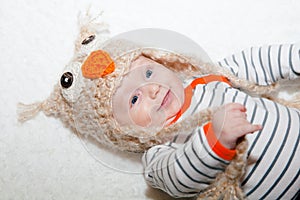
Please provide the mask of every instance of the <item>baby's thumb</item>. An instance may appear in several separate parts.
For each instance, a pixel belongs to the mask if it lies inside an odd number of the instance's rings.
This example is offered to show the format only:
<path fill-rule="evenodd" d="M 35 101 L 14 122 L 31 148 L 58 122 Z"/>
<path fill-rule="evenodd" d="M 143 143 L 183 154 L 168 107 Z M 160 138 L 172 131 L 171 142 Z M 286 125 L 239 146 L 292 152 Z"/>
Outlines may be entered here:
<path fill-rule="evenodd" d="M 256 124 L 251 124 L 248 126 L 246 126 L 247 131 L 246 129 L 245 132 L 249 134 L 250 133 L 251 134 L 255 132 L 256 131 L 258 131 L 262 129 L 263 128 L 262 125 Z"/>

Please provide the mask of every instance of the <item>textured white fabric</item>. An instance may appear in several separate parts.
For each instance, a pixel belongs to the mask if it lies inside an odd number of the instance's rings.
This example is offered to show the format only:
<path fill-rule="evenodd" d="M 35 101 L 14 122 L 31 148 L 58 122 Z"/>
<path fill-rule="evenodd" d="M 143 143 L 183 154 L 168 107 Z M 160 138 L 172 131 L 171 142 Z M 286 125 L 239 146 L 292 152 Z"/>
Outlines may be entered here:
<path fill-rule="evenodd" d="M 98 13 L 103 9 L 105 21 L 110 25 L 111 35 L 115 35 L 128 30 L 147 27 L 164 28 L 179 32 L 194 40 L 204 48 L 214 62 L 238 50 L 251 46 L 274 43 L 289 43 L 300 39 L 299 13 L 300 7 L 300 2 L 295 0 L 281 1 L 267 0 L 263 1 L 239 0 L 226 1 L 182 0 L 165 1 L 157 0 L 133 0 L 129 1 L 109 0 L 88 1 L 84 0 L 73 1 L 69 0 L 63 1 L 12 0 L 0 2 L 0 67 L 1 71 L 0 86 L 0 122 L 1 126 L 0 137 L 0 199 L 121 199 L 139 200 L 144 199 L 172 199 L 161 192 L 148 188 L 141 174 L 135 174 L 125 173 L 102 164 L 89 153 L 79 139 L 62 125 L 57 119 L 49 118 L 40 113 L 35 119 L 22 125 L 17 122 L 16 109 L 17 102 L 31 103 L 47 98 L 58 80 L 65 66 L 73 54 L 74 41 L 77 34 L 77 15 L 79 11 L 85 11 L 90 4 L 92 13 Z M 138 155 L 120 154 L 97 148 L 92 152 L 99 151 L 98 155 L 103 155 L 101 159 L 118 169 L 123 169 L 133 172 L 141 172 L 142 167 Z"/>

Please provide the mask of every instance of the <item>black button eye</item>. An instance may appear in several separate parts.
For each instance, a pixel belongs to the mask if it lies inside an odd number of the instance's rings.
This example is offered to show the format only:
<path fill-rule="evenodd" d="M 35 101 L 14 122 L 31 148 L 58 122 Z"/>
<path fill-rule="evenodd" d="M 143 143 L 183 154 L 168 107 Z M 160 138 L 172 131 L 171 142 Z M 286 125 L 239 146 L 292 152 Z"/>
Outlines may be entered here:
<path fill-rule="evenodd" d="M 66 89 L 70 87 L 72 85 L 73 81 L 73 76 L 71 72 L 65 72 L 61 77 L 60 82 L 62 87 Z"/>
<path fill-rule="evenodd" d="M 90 35 L 89 37 L 83 40 L 81 44 L 84 45 L 86 45 L 91 42 L 95 39 L 95 35 Z"/>

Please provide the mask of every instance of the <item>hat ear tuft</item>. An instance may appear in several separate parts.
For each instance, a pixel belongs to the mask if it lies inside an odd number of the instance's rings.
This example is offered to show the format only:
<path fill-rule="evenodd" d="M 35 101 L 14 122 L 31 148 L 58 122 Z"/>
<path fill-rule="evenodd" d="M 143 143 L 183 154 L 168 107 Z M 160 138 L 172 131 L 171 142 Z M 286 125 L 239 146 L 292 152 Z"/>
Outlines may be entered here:
<path fill-rule="evenodd" d="M 107 24 L 103 22 L 102 16 L 103 12 L 100 12 L 96 17 L 92 17 L 90 13 L 90 12 L 89 8 L 85 13 L 86 14 L 79 13 L 78 17 L 79 35 L 76 40 L 75 43 L 75 53 L 79 53 L 82 48 L 88 48 L 86 47 L 96 41 L 98 42 L 100 41 L 101 43 L 107 40 L 109 37 L 108 38 L 109 33 L 108 26 Z"/>

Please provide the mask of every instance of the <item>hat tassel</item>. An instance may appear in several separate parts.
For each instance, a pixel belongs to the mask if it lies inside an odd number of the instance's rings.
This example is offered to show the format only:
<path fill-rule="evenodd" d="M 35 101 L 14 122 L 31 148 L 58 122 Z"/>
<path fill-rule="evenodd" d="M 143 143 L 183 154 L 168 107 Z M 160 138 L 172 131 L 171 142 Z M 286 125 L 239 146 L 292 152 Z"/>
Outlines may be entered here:
<path fill-rule="evenodd" d="M 42 102 L 36 102 L 38 103 L 29 104 L 27 105 L 22 103 L 18 103 L 17 108 L 18 121 L 22 123 L 35 117 L 42 109 Z"/>

